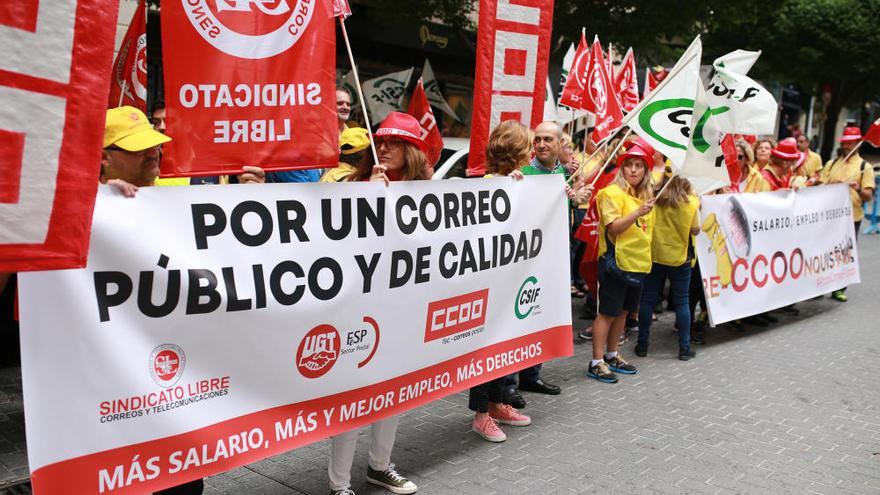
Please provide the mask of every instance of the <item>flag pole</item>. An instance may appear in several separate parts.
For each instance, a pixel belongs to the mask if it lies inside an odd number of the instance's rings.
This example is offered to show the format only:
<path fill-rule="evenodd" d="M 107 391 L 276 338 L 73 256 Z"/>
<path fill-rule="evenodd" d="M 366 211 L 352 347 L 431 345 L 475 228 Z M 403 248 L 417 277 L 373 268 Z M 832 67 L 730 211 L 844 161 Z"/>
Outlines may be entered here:
<path fill-rule="evenodd" d="M 356 89 L 361 105 L 362 111 L 367 129 L 370 143 L 370 148 L 375 165 L 379 163 L 376 147 L 372 133 L 372 127 L 370 122 L 362 89 L 359 78 L 358 71 L 356 67 L 344 20 L 344 16 L 339 16 L 338 18 L 351 67 L 355 82 Z"/>
<path fill-rule="evenodd" d="M 119 101 L 117 107 L 121 107 L 124 100 L 125 94 L 127 87 L 127 80 L 123 79 L 123 80 L 120 93 Z"/>
<path fill-rule="evenodd" d="M 677 172 L 673 172 L 673 173 L 669 178 L 664 184 L 654 197 L 657 198 L 659 197 L 672 181 L 673 178 L 677 177 L 678 173 Z"/>
<path fill-rule="evenodd" d="M 610 161 L 617 153 L 632 132 L 632 129 L 628 129 L 611 153 L 609 153 L 603 165 L 597 169 L 599 172 L 593 180 L 590 185 L 594 187 L 598 179 L 608 166 Z M 574 177 L 581 172 L 581 168 L 588 162 L 584 161 L 579 168 L 568 180 L 570 183 Z M 592 158 L 602 148 L 600 147 L 589 157 Z M 611 141 L 609 139 L 606 143 Z"/>

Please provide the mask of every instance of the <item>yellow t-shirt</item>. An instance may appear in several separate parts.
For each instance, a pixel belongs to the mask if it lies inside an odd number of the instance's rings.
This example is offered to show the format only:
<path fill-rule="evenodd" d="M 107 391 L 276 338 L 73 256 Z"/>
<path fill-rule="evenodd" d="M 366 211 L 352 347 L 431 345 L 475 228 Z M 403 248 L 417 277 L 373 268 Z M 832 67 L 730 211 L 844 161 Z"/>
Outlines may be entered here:
<path fill-rule="evenodd" d="M 188 177 L 177 178 L 171 177 L 173 178 L 156 178 L 154 182 L 154 186 L 186 186 L 190 185 L 190 178 Z"/>
<path fill-rule="evenodd" d="M 651 250 L 651 241 L 656 213 L 652 212 L 639 218 L 615 239 L 608 236 L 615 247 L 615 254 L 617 265 L 624 271 L 638 273 L 649 273 L 652 265 Z M 599 232 L 599 256 L 604 255 L 608 249 L 605 238 L 607 225 L 635 211 L 643 202 L 633 195 L 634 191 L 628 185 L 626 192 L 615 182 L 599 191 L 597 198 L 597 205 L 600 219 Z"/>
<path fill-rule="evenodd" d="M 804 163 L 801 168 L 804 172 L 807 178 L 814 177 L 812 176 L 824 168 L 823 166 L 820 155 L 812 151 L 808 151 L 808 155 Z"/>
<path fill-rule="evenodd" d="M 673 267 L 678 267 L 685 263 L 691 238 L 690 232 L 692 228 L 699 227 L 699 220 L 697 212 L 699 208 L 699 199 L 695 196 L 689 196 L 687 202 L 674 207 L 655 206 L 655 224 L 651 243 L 652 257 L 653 262 Z"/>
<path fill-rule="evenodd" d="M 759 168 L 755 165 L 751 165 L 744 189 L 742 192 L 763 192 L 772 191 L 772 187 L 762 176 Z"/>
<path fill-rule="evenodd" d="M 854 181 L 858 181 L 862 189 L 873 189 L 875 186 L 875 179 L 872 165 L 866 161 L 864 171 L 861 171 L 861 164 L 863 160 L 858 153 L 854 153 L 846 163 L 841 160 L 829 160 L 820 173 L 820 180 L 823 184 L 846 183 Z M 855 190 L 850 189 L 854 221 L 860 221 L 864 218 L 864 214 L 862 206 L 863 202 Z"/>
<path fill-rule="evenodd" d="M 329 170 L 322 175 L 319 182 L 341 182 L 347 180 L 350 176 L 356 172 L 357 168 L 349 164 L 340 162 L 337 167 Z"/>

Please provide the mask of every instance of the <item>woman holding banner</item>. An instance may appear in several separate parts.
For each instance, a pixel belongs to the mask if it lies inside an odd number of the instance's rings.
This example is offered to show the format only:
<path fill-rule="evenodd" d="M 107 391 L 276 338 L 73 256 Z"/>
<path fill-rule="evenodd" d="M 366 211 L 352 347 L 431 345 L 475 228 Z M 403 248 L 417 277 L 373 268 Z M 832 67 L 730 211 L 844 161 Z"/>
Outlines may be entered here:
<path fill-rule="evenodd" d="M 695 356 L 690 344 L 691 319 L 689 309 L 689 291 L 691 270 L 695 260 L 692 237 L 700 232 L 699 201 L 689 181 L 674 175 L 656 201 L 654 234 L 651 241 L 652 263 L 651 271 L 646 279 L 639 310 L 639 333 L 635 353 L 642 357 L 647 356 L 650 329 L 652 321 L 653 309 L 660 290 L 668 277 L 670 281 L 670 298 L 676 317 L 675 325 L 678 330 L 679 342 L 678 359 L 686 361 Z"/>
<path fill-rule="evenodd" d="M 388 184 L 392 181 L 425 179 L 426 145 L 420 137 L 420 125 L 414 117 L 400 112 L 392 112 L 383 122 L 374 135 L 379 163 L 373 166 L 369 181 L 381 181 Z M 410 494 L 417 492 L 417 485 L 399 474 L 390 460 L 400 416 L 393 416 L 377 421 L 371 425 L 367 481 L 371 484 L 380 486 L 396 494 Z M 332 438 L 328 473 L 332 495 L 355 495 L 350 488 L 351 469 L 359 432 L 355 429 Z"/>
<path fill-rule="evenodd" d="M 599 313 L 593 325 L 593 357 L 587 372 L 588 376 L 607 383 L 616 383 L 618 379 L 614 372 L 634 375 L 638 370 L 618 354 L 620 336 L 624 330 L 627 316 L 638 312 L 643 280 L 652 267 L 651 242 L 654 223 L 654 201 L 651 175 L 654 159 L 654 150 L 646 143 L 635 142 L 618 159 L 619 172 L 613 183 L 599 192 L 597 198 L 599 214 Z"/>
<path fill-rule="evenodd" d="M 505 376 L 470 388 L 468 406 L 476 414 L 471 429 L 486 440 L 492 442 L 502 442 L 506 440 L 506 434 L 498 427 L 498 423 L 514 426 L 527 426 L 531 424 L 531 418 L 522 414 L 514 407 L 503 402 L 504 396 Z M 531 154 L 531 138 L 529 130 L 517 121 L 509 120 L 501 123 L 490 133 L 486 153 L 486 177 L 501 176 L 510 176 L 517 180 L 521 180 L 523 176 L 519 169 L 529 162 Z"/>

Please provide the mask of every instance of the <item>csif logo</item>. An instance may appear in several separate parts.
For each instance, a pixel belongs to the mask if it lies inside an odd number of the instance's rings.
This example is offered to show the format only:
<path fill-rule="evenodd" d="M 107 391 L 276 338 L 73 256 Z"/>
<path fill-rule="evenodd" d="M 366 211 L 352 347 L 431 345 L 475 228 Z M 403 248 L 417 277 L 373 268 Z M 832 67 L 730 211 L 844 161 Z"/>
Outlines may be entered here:
<path fill-rule="evenodd" d="M 521 320 L 533 315 L 541 314 L 541 307 L 537 302 L 540 294 L 541 288 L 538 284 L 538 279 L 533 276 L 528 276 L 521 285 L 516 296 L 514 307 L 516 317 Z"/>
<path fill-rule="evenodd" d="M 215 48 L 231 56 L 248 59 L 262 59 L 280 54 L 291 48 L 302 36 L 311 22 L 316 6 L 314 0 L 180 0 L 186 15 L 193 27 L 202 37 Z"/>

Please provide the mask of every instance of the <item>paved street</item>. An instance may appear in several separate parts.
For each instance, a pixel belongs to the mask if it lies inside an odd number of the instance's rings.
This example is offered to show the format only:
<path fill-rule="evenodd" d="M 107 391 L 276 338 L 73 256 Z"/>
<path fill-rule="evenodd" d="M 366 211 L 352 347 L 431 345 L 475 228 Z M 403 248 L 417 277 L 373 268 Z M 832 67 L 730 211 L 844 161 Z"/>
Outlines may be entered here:
<path fill-rule="evenodd" d="M 470 431 L 471 416 L 463 393 L 408 413 L 402 418 L 394 458 L 400 470 L 419 484 L 421 494 L 697 493 L 722 494 L 746 493 L 799 494 L 880 493 L 880 308 L 880 236 L 866 236 L 860 241 L 863 284 L 850 288 L 850 302 L 842 305 L 827 298 L 799 304 L 799 317 L 781 316 L 781 323 L 772 329 L 751 328 L 740 334 L 726 328 L 710 330 L 708 345 L 697 346 L 698 358 L 686 363 L 675 360 L 676 342 L 671 330 L 671 314 L 666 311 L 656 325 L 649 358 L 637 358 L 632 354 L 633 341 L 624 346 L 624 352 L 642 371 L 612 386 L 584 378 L 589 344 L 576 344 L 574 357 L 547 364 L 544 378 L 563 387 L 561 397 L 526 395 L 533 426 L 523 428 L 504 427 L 509 439 L 500 445 L 485 442 Z M 328 492 L 326 470 L 329 445 L 327 441 L 208 479 L 206 495 L 271 494 L 324 494 Z M 355 464 L 353 487 L 359 495 L 386 493 L 365 485 L 366 438 L 362 435 Z"/>

